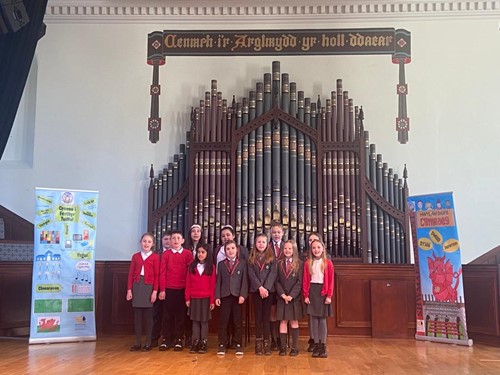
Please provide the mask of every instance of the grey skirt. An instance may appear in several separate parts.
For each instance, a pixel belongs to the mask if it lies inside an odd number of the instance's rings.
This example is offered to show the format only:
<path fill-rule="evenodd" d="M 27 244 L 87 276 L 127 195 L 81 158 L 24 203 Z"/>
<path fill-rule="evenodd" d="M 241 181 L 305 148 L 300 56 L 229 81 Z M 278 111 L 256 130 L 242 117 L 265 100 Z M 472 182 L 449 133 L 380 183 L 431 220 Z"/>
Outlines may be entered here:
<path fill-rule="evenodd" d="M 141 275 L 139 283 L 133 283 L 132 292 L 133 297 L 132 300 L 132 306 L 135 307 L 144 308 L 153 307 L 153 305 L 150 301 L 151 296 L 153 289 L 153 284 L 144 284 L 144 276 Z"/>
<path fill-rule="evenodd" d="M 277 311 L 276 309 L 277 315 L 276 314 L 277 320 L 300 320 L 305 314 L 305 310 L 301 295 L 287 304 L 285 302 L 282 298 L 277 296 Z"/>
<path fill-rule="evenodd" d="M 321 291 L 324 284 L 312 283 L 310 284 L 309 297 L 310 303 L 307 307 L 307 313 L 312 316 L 319 317 L 328 317 L 333 315 L 333 309 L 332 304 L 324 304 L 326 297 L 321 295 Z"/>
<path fill-rule="evenodd" d="M 188 314 L 190 317 L 190 319 L 194 321 L 207 322 L 211 319 L 211 315 L 210 304 L 209 298 L 190 298 L 190 306 L 188 309 Z"/>

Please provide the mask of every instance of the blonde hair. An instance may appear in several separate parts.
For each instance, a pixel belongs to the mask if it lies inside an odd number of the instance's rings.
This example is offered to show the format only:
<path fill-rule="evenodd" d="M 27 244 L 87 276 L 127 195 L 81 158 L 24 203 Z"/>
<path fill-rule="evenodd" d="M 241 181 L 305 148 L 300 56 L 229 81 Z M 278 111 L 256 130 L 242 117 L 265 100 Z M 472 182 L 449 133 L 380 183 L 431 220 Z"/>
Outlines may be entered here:
<path fill-rule="evenodd" d="M 255 262 L 259 252 L 256 247 L 256 242 L 258 238 L 263 237 L 266 239 L 266 242 L 269 242 L 267 235 L 263 233 L 258 233 L 260 234 L 257 234 L 254 240 L 254 244 L 251 250 L 248 261 L 251 264 L 255 264 Z M 266 249 L 264 250 L 265 262 L 267 264 L 271 263 L 273 261 L 274 255 L 272 249 L 272 248 L 267 245 L 266 244 Z"/>
<path fill-rule="evenodd" d="M 309 272 L 312 276 L 313 269 L 312 271 L 312 266 L 314 261 L 314 257 L 312 253 L 312 245 L 316 242 L 317 242 L 322 245 L 323 251 L 323 252 L 321 256 L 322 262 L 321 267 L 321 271 L 324 272 L 327 260 L 325 244 L 320 240 L 313 240 L 311 243 L 311 247 L 309 251 L 308 258 L 308 264 Z"/>
<path fill-rule="evenodd" d="M 286 242 L 285 240 L 283 247 L 287 244 L 291 244 L 293 252 L 292 256 L 291 269 L 293 271 L 297 271 L 299 267 L 299 259 L 298 246 L 295 240 L 288 240 Z M 281 261 L 284 262 L 286 261 L 286 258 L 282 258 Z"/>

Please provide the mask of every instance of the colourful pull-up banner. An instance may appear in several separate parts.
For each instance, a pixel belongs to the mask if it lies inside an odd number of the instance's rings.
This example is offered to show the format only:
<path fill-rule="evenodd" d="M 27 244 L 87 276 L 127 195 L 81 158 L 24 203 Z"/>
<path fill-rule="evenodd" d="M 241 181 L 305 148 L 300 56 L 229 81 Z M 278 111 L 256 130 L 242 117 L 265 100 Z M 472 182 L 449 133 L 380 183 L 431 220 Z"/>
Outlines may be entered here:
<path fill-rule="evenodd" d="M 467 331 L 460 248 L 460 244 L 456 225 L 454 204 L 451 192 L 408 197 L 408 203 L 413 240 L 413 246 L 415 257 L 417 309 L 416 313 L 417 325 L 416 339 L 449 343 L 472 346 L 472 341 L 468 337 Z"/>
<path fill-rule="evenodd" d="M 98 192 L 88 191 L 36 188 L 34 232 L 34 253 L 30 335 L 29 344 L 76 341 L 89 341 L 96 340 L 94 279 L 95 275 L 95 248 L 97 221 Z"/>

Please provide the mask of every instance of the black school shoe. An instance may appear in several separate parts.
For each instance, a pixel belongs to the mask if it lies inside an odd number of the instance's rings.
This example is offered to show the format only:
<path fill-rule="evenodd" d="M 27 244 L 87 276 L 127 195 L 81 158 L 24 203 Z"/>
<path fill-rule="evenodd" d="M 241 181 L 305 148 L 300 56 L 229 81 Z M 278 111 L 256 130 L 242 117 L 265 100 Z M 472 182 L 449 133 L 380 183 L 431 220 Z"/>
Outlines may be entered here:
<path fill-rule="evenodd" d="M 225 355 L 226 351 L 226 345 L 224 344 L 219 344 L 218 346 L 217 355 Z"/>
<path fill-rule="evenodd" d="M 129 350 L 132 352 L 138 351 L 141 350 L 141 345 L 135 345 L 135 344 L 131 346 Z"/>
<path fill-rule="evenodd" d="M 183 344 L 182 339 L 178 339 L 175 341 L 174 350 L 175 351 L 182 351 L 183 349 Z"/>
<path fill-rule="evenodd" d="M 152 346 L 150 345 L 144 345 L 143 347 L 142 345 L 141 351 L 146 352 L 150 351 L 152 350 Z"/>
<path fill-rule="evenodd" d="M 244 354 L 243 350 L 243 346 L 242 348 L 241 344 L 235 344 L 235 354 L 238 355 L 242 355 Z"/>
<path fill-rule="evenodd" d="M 166 351 L 171 348 L 171 345 L 165 340 L 163 340 L 159 347 L 159 351 Z"/>

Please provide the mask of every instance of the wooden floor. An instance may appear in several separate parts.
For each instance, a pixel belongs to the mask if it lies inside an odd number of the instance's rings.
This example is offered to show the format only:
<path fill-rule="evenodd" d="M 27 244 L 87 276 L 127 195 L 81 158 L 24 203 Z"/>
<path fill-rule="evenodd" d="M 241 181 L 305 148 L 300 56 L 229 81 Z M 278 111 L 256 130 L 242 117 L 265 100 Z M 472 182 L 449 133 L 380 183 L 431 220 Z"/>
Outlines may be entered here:
<path fill-rule="evenodd" d="M 150 352 L 129 352 L 128 348 L 133 342 L 133 336 L 100 337 L 94 342 L 28 345 L 26 340 L 16 339 L 0 339 L 0 374 L 62 374 L 66 375 L 87 374 L 176 374 L 343 374 L 402 374 L 406 375 L 419 374 L 453 375 L 466 374 L 500 374 L 500 348 L 477 345 L 467 347 L 401 339 L 381 340 L 365 338 L 329 338 L 328 343 L 329 358 L 323 359 L 311 358 L 310 353 L 302 350 L 298 357 L 280 357 L 274 352 L 270 357 L 254 356 L 251 345 L 247 346 L 243 357 L 237 357 L 230 351 L 223 357 L 218 357 L 215 353 L 215 337 L 209 340 L 209 353 L 202 355 L 189 354 L 186 350 L 182 352 L 159 352 L 156 348 Z M 305 349 L 307 344 L 305 339 L 300 341 L 301 349 Z"/>

